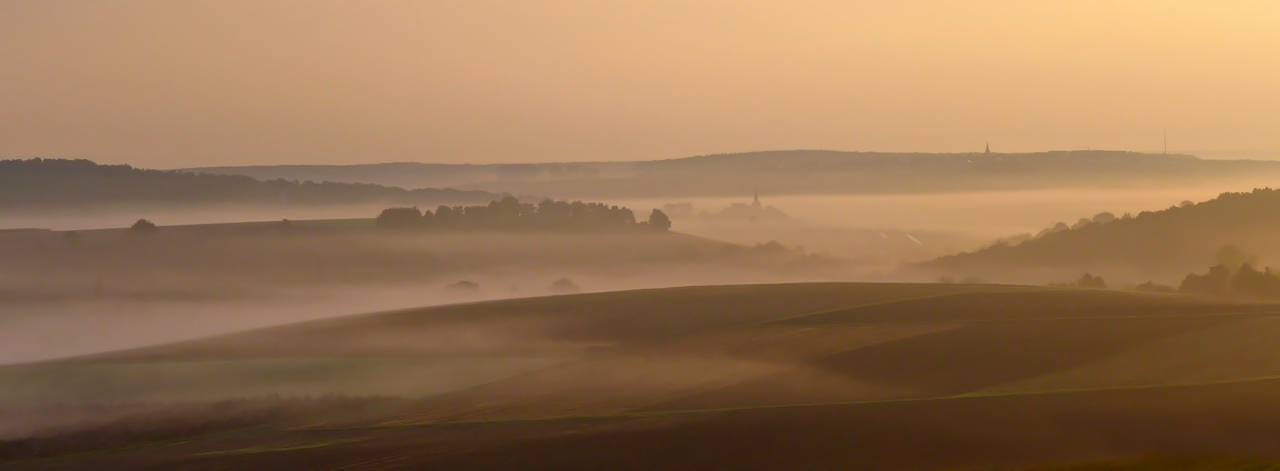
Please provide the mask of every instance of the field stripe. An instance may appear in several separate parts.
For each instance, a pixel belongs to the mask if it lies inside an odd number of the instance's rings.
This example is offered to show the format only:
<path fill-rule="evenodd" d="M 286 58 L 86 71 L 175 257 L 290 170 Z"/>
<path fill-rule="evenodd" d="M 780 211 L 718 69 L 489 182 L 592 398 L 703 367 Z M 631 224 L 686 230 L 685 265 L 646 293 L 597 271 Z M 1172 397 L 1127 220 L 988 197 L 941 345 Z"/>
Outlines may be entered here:
<path fill-rule="evenodd" d="M 920 398 L 904 398 L 814 403 L 799 403 L 736 407 L 691 409 L 582 415 L 572 415 L 520 418 L 425 422 L 327 428 L 300 428 L 297 430 L 358 430 L 453 426 L 515 424 L 563 421 L 656 418 L 750 411 L 796 409 L 803 408 L 911 403 L 1009 397 L 1022 397 L 1168 389 L 1215 386 L 1271 381 L 1280 381 L 1280 374 L 1229 380 L 1101 387 L 1036 391 L 1008 392 L 981 392 L 944 396 Z"/>
<path fill-rule="evenodd" d="M 1011 291 L 1024 292 L 1062 291 L 1062 288 L 1026 288 L 1018 286 L 995 285 L 1004 289 L 995 289 L 985 288 L 945 293 L 903 297 L 895 299 L 850 305 L 807 312 L 797 315 L 712 328 L 678 335 L 673 335 L 654 345 L 672 345 L 689 339 L 721 332 L 732 331 L 764 326 L 783 321 L 845 310 L 884 305 L 923 299 L 939 298 L 960 295 L 998 293 Z M 514 381 L 540 374 L 550 368 L 567 367 L 585 362 L 589 358 L 568 358 L 562 362 L 543 368 L 534 369 L 491 381 L 483 382 L 448 392 L 443 394 L 461 394 L 510 381 Z M 684 288 L 655 288 L 641 291 L 671 290 Z M 905 284 L 892 283 L 884 285 L 890 286 L 909 285 Z M 428 400 L 439 397 L 434 395 L 423 399 Z M 938 323 L 940 322 L 922 322 L 922 324 Z M 952 322 L 941 322 L 947 324 L 957 324 Z"/>
<path fill-rule="evenodd" d="M 962 319 L 935 319 L 878 321 L 874 322 L 840 322 L 803 324 L 804 327 L 868 326 L 889 325 L 936 324 L 942 323 L 951 324 L 966 324 L 1012 322 L 1056 321 L 1087 320 L 1134 319 L 1163 320 L 1177 318 L 1269 318 L 1280 316 L 1280 311 L 1274 312 L 1233 312 L 1176 314 L 1134 315 L 1101 315 L 1079 316 L 1025 317 Z"/>
<path fill-rule="evenodd" d="M 1020 292 L 1038 292 L 1061 291 L 1063 289 L 1046 288 L 1018 289 L 1019 287 L 1010 286 L 1008 290 L 990 290 L 990 289 L 941 293 L 915 296 L 851 305 L 808 312 L 796 315 L 760 321 L 749 322 L 728 327 L 725 329 L 739 329 L 784 322 L 826 314 L 872 307 L 884 306 L 914 301 L 980 294 L 997 294 L 1011 291 Z"/>

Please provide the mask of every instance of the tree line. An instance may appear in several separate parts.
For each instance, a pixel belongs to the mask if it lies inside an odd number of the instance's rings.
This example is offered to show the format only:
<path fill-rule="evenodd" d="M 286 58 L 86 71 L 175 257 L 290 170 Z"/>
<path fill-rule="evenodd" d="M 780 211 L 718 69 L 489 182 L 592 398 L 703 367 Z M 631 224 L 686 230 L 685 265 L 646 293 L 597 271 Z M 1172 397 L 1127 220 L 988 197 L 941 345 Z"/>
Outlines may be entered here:
<path fill-rule="evenodd" d="M 1203 274 L 1192 273 L 1186 276 L 1177 290 L 1184 293 L 1258 299 L 1280 299 L 1280 274 L 1273 272 L 1270 267 L 1265 267 L 1261 270 L 1254 268 L 1258 263 L 1258 257 L 1247 253 L 1232 244 L 1221 248 L 1215 255 L 1216 264 Z"/>
<path fill-rule="evenodd" d="M 647 221 L 638 221 L 631 209 L 602 203 L 575 201 L 571 202 L 546 199 L 537 204 L 522 202 L 511 196 L 490 202 L 486 205 L 464 206 L 440 206 L 434 211 L 422 210 L 417 207 L 396 207 L 383 210 L 376 219 L 377 227 L 396 230 L 440 229 L 447 230 L 645 230 L 664 232 L 671 228 L 671 220 L 661 210 L 655 209 L 651 212 Z"/>
<path fill-rule="evenodd" d="M 1247 253 L 1233 245 L 1227 245 L 1216 251 L 1214 264 L 1204 273 L 1189 273 L 1177 287 L 1157 284 L 1153 282 L 1142 283 L 1135 288 L 1139 291 L 1170 293 L 1175 292 L 1189 294 L 1259 300 L 1280 300 L 1280 274 L 1267 267 L 1257 270 L 1258 257 Z"/>
<path fill-rule="evenodd" d="M 1180 285 L 1179 291 L 1184 293 L 1259 299 L 1280 299 L 1280 276 L 1268 267 L 1258 271 L 1252 265 L 1246 264 L 1234 270 L 1224 265 L 1215 265 L 1203 274 L 1189 274 Z"/>
<path fill-rule="evenodd" d="M 113 204 L 172 205 L 224 203 L 263 204 L 345 204 L 360 203 L 413 204 L 417 203 L 472 204 L 491 200 L 501 195 L 489 192 L 451 189 L 408 189 L 369 184 L 299 181 L 279 179 L 263 181 L 244 176 L 141 169 L 126 165 L 101 165 L 88 160 L 48 159 L 35 158 L 16 160 L 0 160 L 0 209 L 33 209 L 98 207 Z"/>

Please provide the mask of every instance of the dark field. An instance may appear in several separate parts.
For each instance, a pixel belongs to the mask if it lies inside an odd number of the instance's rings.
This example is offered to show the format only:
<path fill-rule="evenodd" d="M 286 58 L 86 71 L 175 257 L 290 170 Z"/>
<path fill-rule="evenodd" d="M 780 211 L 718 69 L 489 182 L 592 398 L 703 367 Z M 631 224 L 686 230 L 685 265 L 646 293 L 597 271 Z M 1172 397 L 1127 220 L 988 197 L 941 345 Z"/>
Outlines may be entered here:
<path fill-rule="evenodd" d="M 1280 359 L 1271 342 L 1280 332 L 1280 306 L 1109 291 L 980 285 L 810 283 L 676 288 L 520 299 L 361 315 L 258 330 L 208 339 L 0 369 L 0 388 L 14 418 L 41 408 L 41 398 L 57 397 L 66 408 L 119 417 L 9 432 L 4 469 L 1159 469 L 1234 469 L 1280 461 Z M 145 404 L 179 400 L 224 401 L 239 396 L 240 422 L 212 421 L 205 402 L 190 403 L 186 420 L 129 411 Z M 110 406 L 85 404 L 99 390 L 115 391 Z M 304 397 L 327 393 L 348 394 L 339 406 Z M 129 385 L 119 385 L 121 368 L 131 372 Z M 67 384 L 86 395 L 67 398 Z"/>

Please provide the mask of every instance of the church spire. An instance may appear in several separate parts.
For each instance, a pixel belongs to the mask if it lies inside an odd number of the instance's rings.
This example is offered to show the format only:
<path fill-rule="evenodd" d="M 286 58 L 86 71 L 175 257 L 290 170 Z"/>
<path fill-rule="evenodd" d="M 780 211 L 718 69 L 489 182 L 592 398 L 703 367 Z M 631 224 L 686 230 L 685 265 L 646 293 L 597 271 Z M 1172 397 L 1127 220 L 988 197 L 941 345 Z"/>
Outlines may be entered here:
<path fill-rule="evenodd" d="M 754 193 L 754 197 L 753 202 L 752 204 L 753 208 L 757 209 L 761 208 L 762 205 L 759 198 L 758 194 L 758 190 L 757 189 Z"/>
<path fill-rule="evenodd" d="M 983 153 L 987 154 L 990 154 L 991 152 L 989 141 L 986 144 L 985 152 Z"/>

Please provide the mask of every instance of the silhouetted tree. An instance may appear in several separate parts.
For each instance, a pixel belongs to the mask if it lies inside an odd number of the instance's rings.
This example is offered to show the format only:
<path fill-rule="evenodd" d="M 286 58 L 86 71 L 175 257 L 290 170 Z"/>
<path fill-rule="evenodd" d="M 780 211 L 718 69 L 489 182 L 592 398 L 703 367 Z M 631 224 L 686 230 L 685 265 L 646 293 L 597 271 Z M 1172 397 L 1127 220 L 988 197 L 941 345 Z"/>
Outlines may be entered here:
<path fill-rule="evenodd" d="M 399 230 L 417 228 L 422 224 L 423 218 L 422 212 L 416 207 L 401 207 L 399 208 L 389 208 L 382 211 L 376 219 L 376 225 L 381 228 L 394 229 Z"/>
<path fill-rule="evenodd" d="M 1223 265 L 1217 265 L 1210 268 L 1208 272 L 1204 275 L 1190 274 L 1185 278 L 1179 287 L 1179 291 L 1184 293 L 1218 295 L 1226 295 L 1230 287 L 1232 271 L 1227 267 Z"/>
<path fill-rule="evenodd" d="M 1106 284 L 1103 278 L 1099 276 L 1096 276 L 1086 273 L 1075 283 L 1077 287 L 1085 288 L 1102 289 L 1106 289 Z"/>
<path fill-rule="evenodd" d="M 482 206 L 440 206 L 434 211 L 418 212 L 416 208 L 391 208 L 383 211 L 378 218 L 379 226 L 401 228 L 421 227 L 436 230 L 606 230 L 640 228 L 631 209 L 597 203 L 572 202 L 545 200 L 536 205 L 522 202 L 513 197 L 506 197 Z"/>
<path fill-rule="evenodd" d="M 1252 267 L 1252 265 L 1245 263 L 1240 266 L 1231 276 L 1229 290 L 1234 294 L 1250 296 L 1257 296 L 1265 294 L 1267 286 L 1266 276 Z"/>
<path fill-rule="evenodd" d="M 159 228 L 152 222 L 146 219 L 139 219 L 130 227 L 129 232 L 132 235 L 148 235 L 153 234 L 159 231 Z"/>
<path fill-rule="evenodd" d="M 1203 275 L 1189 274 L 1179 288 L 1180 292 L 1186 293 L 1261 299 L 1280 299 L 1280 278 L 1269 267 L 1260 272 L 1250 264 L 1246 263 L 1233 271 L 1225 265 L 1217 265 L 1210 268 L 1208 273 Z"/>
<path fill-rule="evenodd" d="M 648 220 L 649 229 L 656 231 L 669 231 L 671 227 L 671 221 L 667 215 L 660 210 L 655 208 L 651 213 Z"/>
<path fill-rule="evenodd" d="M 1034 238 L 1040 238 L 1049 235 L 1070 230 L 1070 227 L 1063 222 L 1058 222 L 1052 226 L 1041 231 L 1034 236 Z"/>
<path fill-rule="evenodd" d="M 550 286 L 549 291 L 556 294 L 572 294 L 581 292 L 580 287 L 569 278 L 561 278 L 554 281 Z"/>
<path fill-rule="evenodd" d="M 430 219 L 432 220 L 432 225 L 444 226 L 453 223 L 460 214 L 455 215 L 454 209 L 451 206 L 440 205 Z M 427 218 L 426 213 L 423 218 Z"/>

